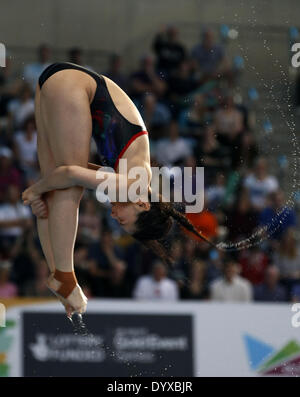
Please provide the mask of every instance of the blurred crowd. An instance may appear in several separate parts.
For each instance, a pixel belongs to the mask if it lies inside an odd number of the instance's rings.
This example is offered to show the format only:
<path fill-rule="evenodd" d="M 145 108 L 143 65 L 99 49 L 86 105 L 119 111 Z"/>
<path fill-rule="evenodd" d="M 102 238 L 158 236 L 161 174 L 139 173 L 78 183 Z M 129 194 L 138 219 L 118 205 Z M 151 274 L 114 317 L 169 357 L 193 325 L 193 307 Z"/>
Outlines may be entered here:
<path fill-rule="evenodd" d="M 216 241 L 228 241 L 239 248 L 239 241 L 246 240 L 245 249 L 226 253 L 217 250 L 174 225 L 165 246 L 175 261 L 173 267 L 168 269 L 155 253 L 147 250 L 122 231 L 117 223 L 110 216 L 110 206 L 96 202 L 95 192 L 86 191 L 81 203 L 78 232 L 74 255 L 75 269 L 79 283 L 88 297 L 176 300 L 259 301 L 269 302 L 300 301 L 300 252 L 295 233 L 298 223 L 295 209 L 287 205 L 285 194 L 280 188 L 277 175 L 269 170 L 268 158 L 259 154 L 254 127 L 249 121 L 249 107 L 237 100 L 235 94 L 241 74 L 228 55 L 224 43 L 220 43 L 212 30 L 207 28 L 202 31 L 198 43 L 190 51 L 182 41 L 175 26 L 167 26 L 155 35 L 149 52 L 141 57 L 138 65 L 133 65 L 130 74 L 124 71 L 121 55 L 112 54 L 107 71 L 95 70 L 109 77 L 128 93 L 141 113 L 149 132 L 152 164 L 167 167 L 191 167 L 194 173 L 196 166 L 205 167 L 205 207 L 202 213 L 189 215 L 191 221 L 209 238 Z M 45 284 L 49 272 L 39 244 L 34 217 L 29 207 L 25 207 L 20 200 L 22 190 L 39 179 L 37 155 L 37 135 L 34 114 L 34 93 L 38 78 L 46 66 L 55 61 L 70 61 L 94 70 L 93 66 L 84 64 L 84 52 L 79 48 L 71 48 L 65 59 L 53 59 L 49 45 L 40 45 L 36 61 L 25 65 L 22 71 L 16 71 L 12 59 L 8 58 L 6 67 L 0 69 L 0 298 L 23 296 L 46 297 L 51 295 Z M 95 148 L 91 146 L 91 161 L 99 164 Z M 254 236 L 256 244 L 247 243 L 249 236 Z"/>

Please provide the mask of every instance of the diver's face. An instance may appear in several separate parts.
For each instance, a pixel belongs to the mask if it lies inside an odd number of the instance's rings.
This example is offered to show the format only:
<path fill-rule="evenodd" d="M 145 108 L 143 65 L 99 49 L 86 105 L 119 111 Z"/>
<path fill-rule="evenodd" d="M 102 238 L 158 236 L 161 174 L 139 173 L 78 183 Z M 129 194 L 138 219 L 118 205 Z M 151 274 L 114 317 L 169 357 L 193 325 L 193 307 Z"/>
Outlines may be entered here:
<path fill-rule="evenodd" d="M 150 209 L 150 204 L 146 202 L 146 203 L 139 202 L 137 203 L 112 203 L 112 207 L 111 214 L 112 218 L 116 219 L 125 231 L 131 234 L 135 232 L 135 223 L 138 217 L 141 212 L 146 211 Z"/>

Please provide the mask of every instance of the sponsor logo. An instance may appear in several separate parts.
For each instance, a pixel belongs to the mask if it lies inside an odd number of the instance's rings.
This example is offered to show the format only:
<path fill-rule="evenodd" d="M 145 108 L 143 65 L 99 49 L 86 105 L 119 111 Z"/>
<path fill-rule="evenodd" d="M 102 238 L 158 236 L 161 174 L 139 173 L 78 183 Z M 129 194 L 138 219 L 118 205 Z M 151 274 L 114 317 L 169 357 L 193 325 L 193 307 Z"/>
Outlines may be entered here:
<path fill-rule="evenodd" d="M 82 336 L 69 334 L 55 335 L 48 335 L 40 333 L 36 335 L 36 339 L 35 342 L 30 344 L 29 347 L 35 360 L 43 362 L 45 361 L 74 362 L 78 362 L 82 363 L 87 362 L 103 362 L 106 356 L 104 350 L 98 346 L 104 341 L 97 336 L 90 337 L 88 336 Z"/>
<path fill-rule="evenodd" d="M 279 347 L 274 347 L 263 341 L 251 335 L 245 334 L 243 338 L 247 353 L 249 366 L 254 371 L 263 376 L 300 376 L 300 343 L 295 340 L 290 340 L 281 346 Z"/>
<path fill-rule="evenodd" d="M 5 377 L 9 376 L 10 372 L 10 366 L 7 361 L 7 354 L 9 351 L 12 345 L 13 341 L 13 336 L 9 334 L 10 329 L 14 327 L 15 325 L 15 321 L 9 320 L 7 320 L 5 325 L 7 326 L 3 327 L 0 327 L 0 377 Z"/>

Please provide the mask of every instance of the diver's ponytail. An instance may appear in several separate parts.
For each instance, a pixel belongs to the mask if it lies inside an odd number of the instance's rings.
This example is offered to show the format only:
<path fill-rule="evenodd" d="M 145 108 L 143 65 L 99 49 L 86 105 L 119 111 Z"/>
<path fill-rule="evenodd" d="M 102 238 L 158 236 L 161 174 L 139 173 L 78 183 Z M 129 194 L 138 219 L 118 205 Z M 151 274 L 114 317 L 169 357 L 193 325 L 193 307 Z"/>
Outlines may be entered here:
<path fill-rule="evenodd" d="M 202 233 L 197 230 L 191 222 L 187 219 L 185 215 L 178 211 L 172 206 L 170 205 L 167 210 L 169 215 L 170 216 L 177 222 L 186 229 L 191 232 L 195 234 L 195 235 L 203 240 L 213 247 L 217 249 L 216 245 L 204 236 L 203 237 Z"/>

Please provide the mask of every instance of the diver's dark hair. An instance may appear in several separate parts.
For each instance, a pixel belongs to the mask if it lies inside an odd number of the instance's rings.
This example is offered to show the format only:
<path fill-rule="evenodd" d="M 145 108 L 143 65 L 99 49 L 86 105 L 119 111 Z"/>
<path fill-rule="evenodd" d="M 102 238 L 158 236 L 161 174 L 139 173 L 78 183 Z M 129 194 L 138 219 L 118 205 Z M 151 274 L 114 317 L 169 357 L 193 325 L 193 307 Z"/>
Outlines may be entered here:
<path fill-rule="evenodd" d="M 215 244 L 210 241 L 198 231 L 186 217 L 185 215 L 175 209 L 172 203 L 162 202 L 162 198 L 159 194 L 159 202 L 150 202 L 150 208 L 148 211 L 144 211 L 139 214 L 135 224 L 137 229 L 133 236 L 147 247 L 153 251 L 168 265 L 172 265 L 173 261 L 171 256 L 166 251 L 161 240 L 166 237 L 172 226 L 174 220 L 186 229 L 194 234 L 215 248 L 216 248 Z"/>

